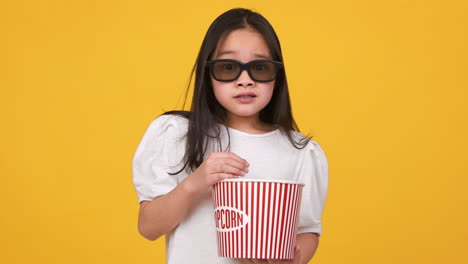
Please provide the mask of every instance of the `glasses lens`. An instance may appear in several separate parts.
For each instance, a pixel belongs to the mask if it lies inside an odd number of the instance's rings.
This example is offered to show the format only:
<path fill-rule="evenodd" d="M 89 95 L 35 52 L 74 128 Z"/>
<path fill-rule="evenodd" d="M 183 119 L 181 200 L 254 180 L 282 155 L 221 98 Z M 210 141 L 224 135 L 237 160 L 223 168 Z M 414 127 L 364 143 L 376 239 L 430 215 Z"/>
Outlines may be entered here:
<path fill-rule="evenodd" d="M 240 70 L 240 66 L 238 63 L 230 61 L 219 61 L 214 63 L 213 68 L 213 73 L 215 78 L 219 80 L 231 80 L 236 79 L 238 75 Z"/>
<path fill-rule="evenodd" d="M 258 61 L 260 62 L 255 62 L 250 65 L 250 73 L 252 74 L 253 78 L 259 81 L 269 81 L 274 80 L 279 68 L 277 67 L 279 66 L 274 63 L 265 61 Z"/>

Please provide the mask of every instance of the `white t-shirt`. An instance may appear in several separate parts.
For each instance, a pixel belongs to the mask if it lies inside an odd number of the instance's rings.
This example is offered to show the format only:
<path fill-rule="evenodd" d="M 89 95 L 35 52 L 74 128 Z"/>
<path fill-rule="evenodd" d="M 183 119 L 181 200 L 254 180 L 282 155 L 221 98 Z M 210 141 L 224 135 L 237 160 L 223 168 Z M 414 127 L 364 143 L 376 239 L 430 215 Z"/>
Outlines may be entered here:
<path fill-rule="evenodd" d="M 263 134 L 251 134 L 228 128 L 230 140 L 230 151 L 247 160 L 250 164 L 249 171 L 243 178 L 250 179 L 266 179 L 294 181 L 304 183 L 298 228 L 298 234 L 308 232 L 322 234 L 322 229 L 321 219 L 327 193 L 328 181 L 328 166 L 327 159 L 319 144 L 311 139 L 304 149 L 296 149 L 290 142 L 287 137 L 277 130 Z M 163 115 L 154 120 L 149 126 L 142 139 L 133 158 L 133 181 L 138 197 L 138 202 L 152 200 L 171 191 L 179 183 L 189 175 L 185 170 L 177 175 L 169 175 L 168 172 L 175 172 L 182 168 L 182 160 L 185 150 L 185 136 L 188 126 L 188 120 L 182 117 L 173 115 Z M 199 204 L 192 209 L 187 218 L 180 222 L 178 226 L 166 235 L 167 263 L 172 264 L 199 263 L 237 263 L 231 259 L 218 257 L 215 226 L 211 196 L 211 192 L 206 192 Z M 224 151 L 228 142 L 226 129 L 223 125 L 221 131 L 222 146 Z M 297 132 L 292 132 L 296 137 L 301 135 Z M 211 150 L 220 151 L 214 148 L 210 145 Z"/>

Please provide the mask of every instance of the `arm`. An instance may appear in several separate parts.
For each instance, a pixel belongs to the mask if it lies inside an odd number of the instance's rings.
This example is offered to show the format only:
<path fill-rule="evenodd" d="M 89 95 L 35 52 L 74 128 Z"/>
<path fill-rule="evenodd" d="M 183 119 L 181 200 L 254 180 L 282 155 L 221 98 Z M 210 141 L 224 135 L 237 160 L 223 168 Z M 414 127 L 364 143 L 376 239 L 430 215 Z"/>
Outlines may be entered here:
<path fill-rule="evenodd" d="M 240 259 L 238 263 L 253 264 L 307 264 L 311 260 L 315 253 L 318 246 L 319 240 L 319 235 L 314 233 L 301 233 L 303 234 L 298 234 L 296 238 L 295 253 L 294 259 L 290 260 L 283 260 L 269 259 L 265 260 L 261 259 Z"/>
<path fill-rule="evenodd" d="M 307 264 L 313 257 L 318 247 L 319 241 L 319 235 L 315 233 L 304 233 L 302 234 L 298 234 L 296 240 L 296 244 L 299 248 L 300 252 L 300 259 L 299 263 L 302 264 Z"/>
<path fill-rule="evenodd" d="M 189 213 L 191 209 L 198 202 L 202 195 L 207 193 L 210 187 L 214 185 L 218 181 L 229 178 L 244 176 L 247 171 L 248 163 L 233 153 L 223 152 L 209 154 L 211 155 L 191 174 L 171 191 L 150 201 L 145 201 L 141 203 L 138 222 L 138 229 L 141 235 L 150 240 L 155 240 L 161 236 L 173 230 Z"/>
<path fill-rule="evenodd" d="M 190 191 L 187 185 L 187 181 L 183 181 L 170 192 L 165 195 L 157 197 L 151 201 L 143 201 L 140 206 L 138 221 L 138 230 L 141 235 L 149 240 L 154 240 L 174 229 L 186 216 L 194 203 L 196 201 L 197 195 Z M 173 209 L 177 207 L 177 211 Z"/>
<path fill-rule="evenodd" d="M 303 193 L 301 205 L 300 218 L 303 222 L 299 229 L 302 233 L 297 235 L 296 243 L 299 245 L 302 257 L 300 263 L 306 263 L 312 259 L 318 247 L 320 234 L 322 229 L 321 220 L 327 194 L 328 186 L 328 162 L 324 152 L 318 143 L 310 140 L 308 161 L 304 163 L 303 170 L 305 175 L 303 180 L 306 186 Z"/>

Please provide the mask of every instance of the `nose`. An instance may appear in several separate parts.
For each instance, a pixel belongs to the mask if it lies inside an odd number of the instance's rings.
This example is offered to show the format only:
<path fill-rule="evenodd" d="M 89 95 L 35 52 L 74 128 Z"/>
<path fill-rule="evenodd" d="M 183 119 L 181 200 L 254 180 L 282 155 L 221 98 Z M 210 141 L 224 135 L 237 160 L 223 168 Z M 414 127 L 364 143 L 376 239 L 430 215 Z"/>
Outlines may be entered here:
<path fill-rule="evenodd" d="M 236 85 L 239 87 L 243 87 L 252 86 L 254 85 L 254 82 L 250 77 L 247 71 L 248 70 L 243 70 L 240 75 L 236 81 Z"/>

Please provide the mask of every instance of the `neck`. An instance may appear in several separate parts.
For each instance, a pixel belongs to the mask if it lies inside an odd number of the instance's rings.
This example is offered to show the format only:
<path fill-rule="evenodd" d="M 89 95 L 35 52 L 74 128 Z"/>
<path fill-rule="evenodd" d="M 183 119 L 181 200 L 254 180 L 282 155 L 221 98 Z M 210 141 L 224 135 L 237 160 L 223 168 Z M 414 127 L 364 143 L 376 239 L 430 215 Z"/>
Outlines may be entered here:
<path fill-rule="evenodd" d="M 228 126 L 231 128 L 241 131 L 253 134 L 260 134 L 264 133 L 269 132 L 275 129 L 274 127 L 263 122 L 259 119 L 259 115 L 257 113 L 257 115 L 249 117 L 243 117 L 228 115 Z"/>

